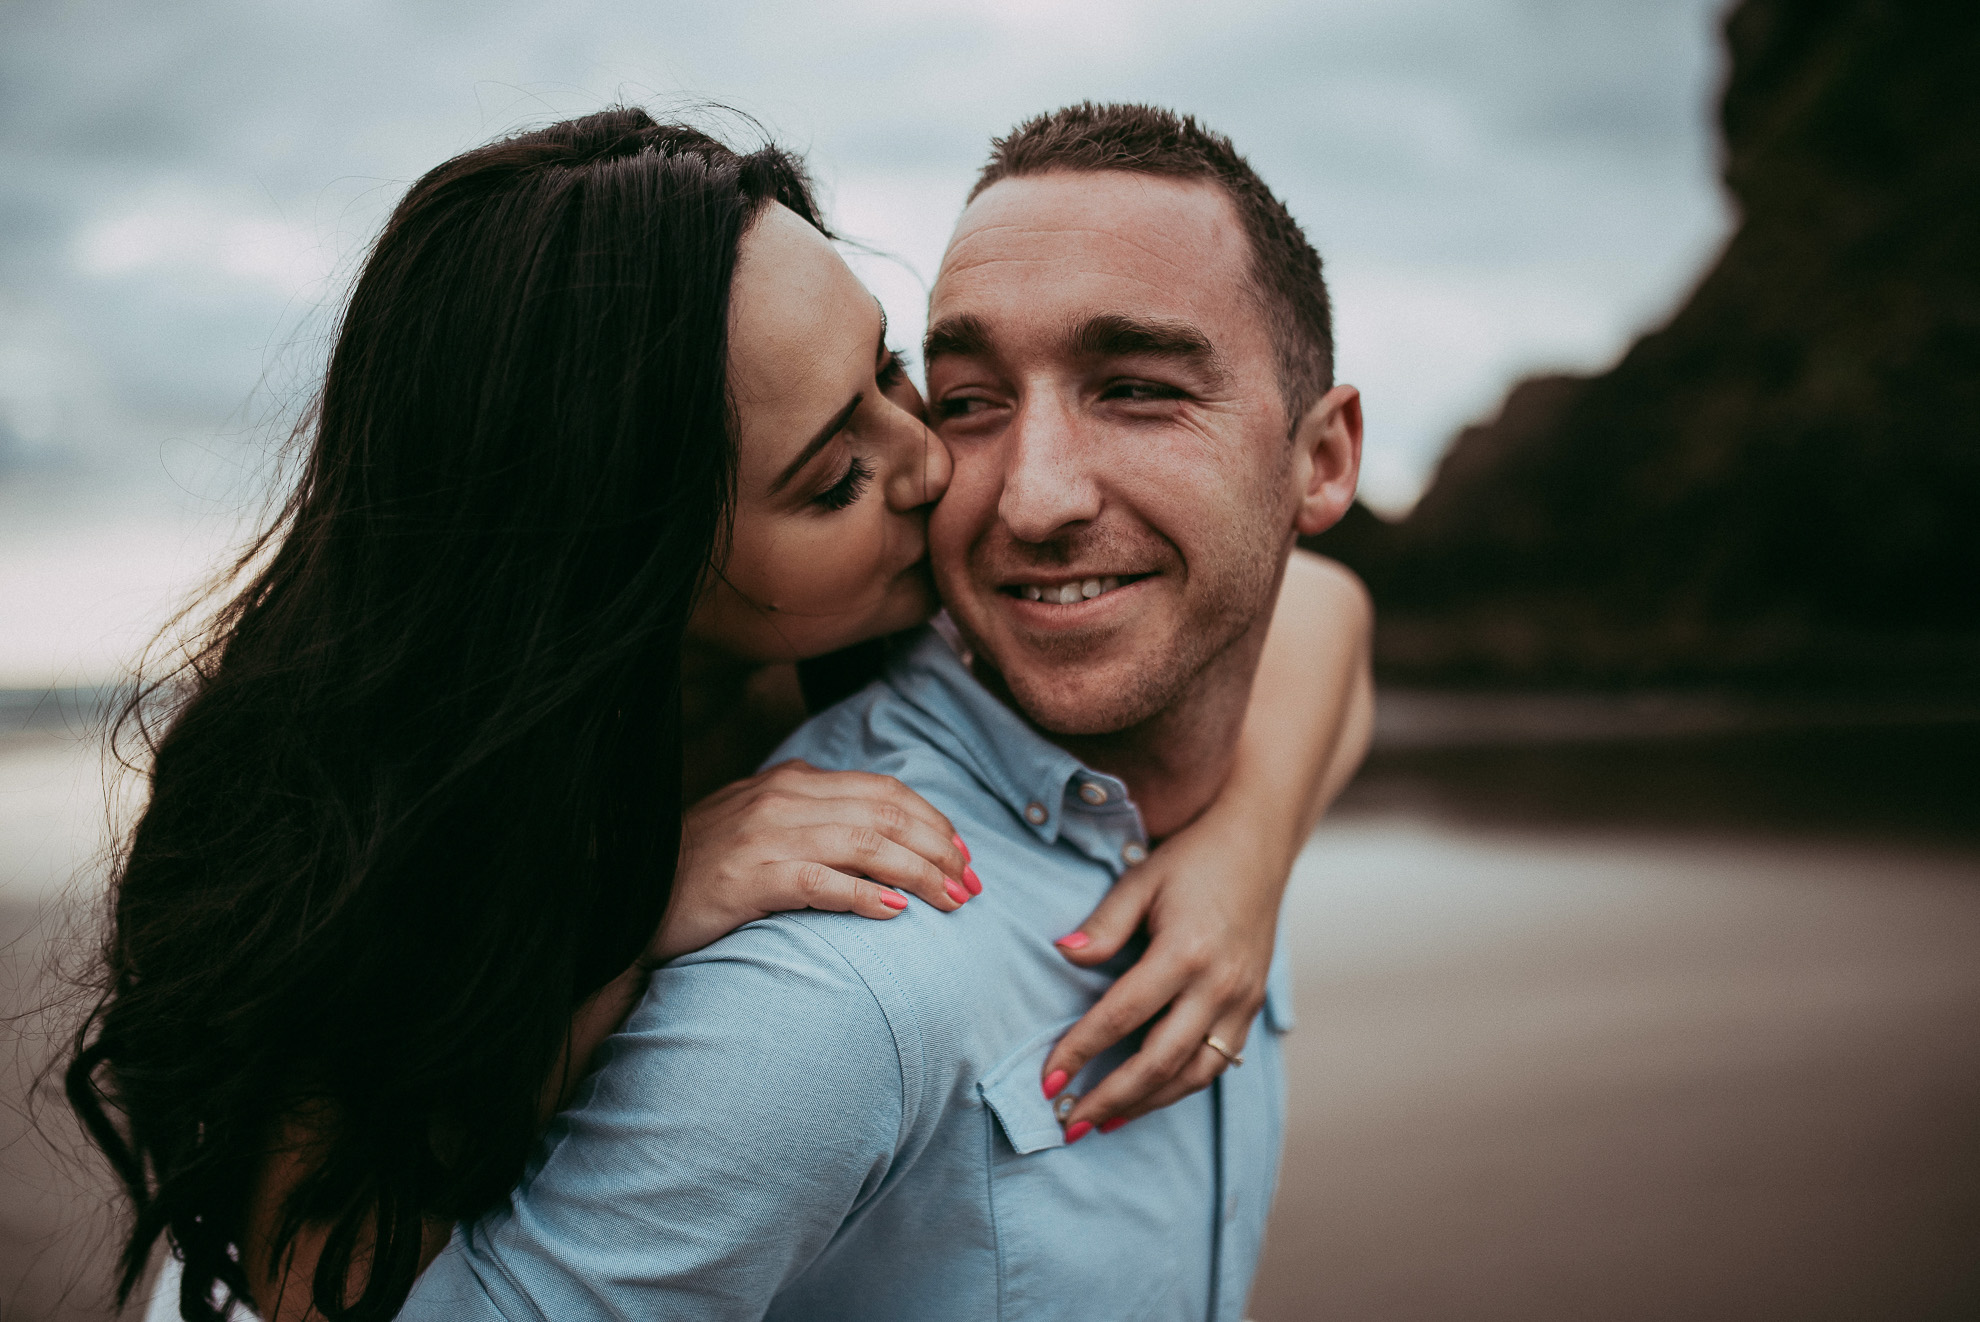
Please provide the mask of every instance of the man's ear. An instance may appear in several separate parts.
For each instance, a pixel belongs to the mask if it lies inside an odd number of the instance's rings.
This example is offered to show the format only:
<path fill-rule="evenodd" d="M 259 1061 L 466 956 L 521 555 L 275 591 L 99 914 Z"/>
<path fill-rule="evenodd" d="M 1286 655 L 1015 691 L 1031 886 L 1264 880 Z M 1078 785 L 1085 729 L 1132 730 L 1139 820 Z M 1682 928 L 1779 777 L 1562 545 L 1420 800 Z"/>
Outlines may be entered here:
<path fill-rule="evenodd" d="M 1293 432 L 1295 474 L 1300 498 L 1295 520 L 1299 535 L 1310 536 L 1326 531 L 1346 514 L 1355 496 L 1362 450 L 1363 422 L 1359 391 L 1351 385 L 1337 385 L 1309 407 Z"/>

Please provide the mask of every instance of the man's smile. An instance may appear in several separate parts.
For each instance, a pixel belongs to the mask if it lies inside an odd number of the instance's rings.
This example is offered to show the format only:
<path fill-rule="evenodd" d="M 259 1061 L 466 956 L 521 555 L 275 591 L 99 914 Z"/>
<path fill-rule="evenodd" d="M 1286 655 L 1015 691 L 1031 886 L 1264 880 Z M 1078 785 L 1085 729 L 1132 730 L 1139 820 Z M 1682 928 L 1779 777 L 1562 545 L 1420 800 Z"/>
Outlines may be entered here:
<path fill-rule="evenodd" d="M 1030 576 L 1002 585 L 999 589 L 1003 594 L 1027 601 L 1063 605 L 1075 605 L 1096 599 L 1154 575 L 1143 574 L 1111 574 Z"/>

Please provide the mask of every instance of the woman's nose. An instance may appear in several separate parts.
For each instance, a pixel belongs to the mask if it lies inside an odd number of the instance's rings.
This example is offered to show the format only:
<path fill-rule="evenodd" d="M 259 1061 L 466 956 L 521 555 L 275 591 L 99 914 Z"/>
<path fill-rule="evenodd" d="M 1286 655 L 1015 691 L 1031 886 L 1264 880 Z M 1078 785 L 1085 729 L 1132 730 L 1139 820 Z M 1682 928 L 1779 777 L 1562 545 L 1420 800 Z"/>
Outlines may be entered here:
<path fill-rule="evenodd" d="M 938 501 L 948 488 L 953 469 L 951 458 L 946 447 L 933 431 L 918 422 L 911 422 L 897 443 L 887 487 L 889 507 L 903 513 L 929 506 Z"/>

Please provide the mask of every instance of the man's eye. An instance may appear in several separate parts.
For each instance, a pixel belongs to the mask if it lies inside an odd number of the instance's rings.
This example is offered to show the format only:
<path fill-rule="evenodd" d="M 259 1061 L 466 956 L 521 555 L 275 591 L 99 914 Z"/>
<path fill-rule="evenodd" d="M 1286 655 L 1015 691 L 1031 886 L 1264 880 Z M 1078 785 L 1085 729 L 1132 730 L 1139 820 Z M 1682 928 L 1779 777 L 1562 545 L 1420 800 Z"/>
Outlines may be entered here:
<path fill-rule="evenodd" d="M 943 400 L 937 406 L 938 415 L 944 419 L 958 418 L 972 415 L 989 407 L 989 401 L 976 397 L 951 397 Z"/>
<path fill-rule="evenodd" d="M 1111 384 L 1103 391 L 1102 398 L 1138 402 L 1181 399 L 1184 392 L 1172 387 L 1144 381 L 1123 381 Z"/>

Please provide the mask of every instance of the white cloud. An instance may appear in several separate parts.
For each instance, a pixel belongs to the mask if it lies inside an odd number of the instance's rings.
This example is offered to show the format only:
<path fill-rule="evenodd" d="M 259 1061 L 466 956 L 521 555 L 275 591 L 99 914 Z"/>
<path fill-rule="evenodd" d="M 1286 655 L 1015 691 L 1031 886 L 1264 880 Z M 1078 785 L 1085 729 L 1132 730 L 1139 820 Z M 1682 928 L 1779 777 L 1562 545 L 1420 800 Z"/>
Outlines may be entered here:
<path fill-rule="evenodd" d="M 1340 379 L 1362 389 L 1366 427 L 1362 495 L 1372 506 L 1390 515 L 1404 512 L 1417 496 L 1429 463 L 1455 428 L 1493 412 L 1509 381 L 1537 370 L 1599 370 L 1621 349 L 1631 327 L 1618 319 L 1598 289 L 1570 280 L 1538 281 L 1523 273 L 1477 269 L 1401 267 L 1340 261 L 1332 270 Z"/>
<path fill-rule="evenodd" d="M 174 188 L 140 198 L 84 225 L 74 238 L 73 257 L 81 272 L 98 278 L 164 274 L 190 287 L 209 282 L 249 282 L 283 297 L 307 297 L 321 293 L 337 265 L 337 253 L 308 227 L 269 213 L 235 209 L 185 188 Z"/>
<path fill-rule="evenodd" d="M 81 430 L 77 413 L 100 392 L 101 382 L 92 378 L 88 354 L 74 342 L 67 325 L 53 310 L 19 296 L 0 290 L 0 423 L 10 444 L 21 447 L 14 459 L 47 459 L 72 449 Z M 10 457 L 0 452 L 0 462 Z"/>
<path fill-rule="evenodd" d="M 914 365 L 919 363 L 919 345 L 926 328 L 927 298 L 967 189 L 967 176 L 938 173 L 898 174 L 861 171 L 826 180 L 830 196 L 832 228 L 849 242 L 842 250 L 853 269 L 883 303 L 889 318 L 890 339 Z"/>

